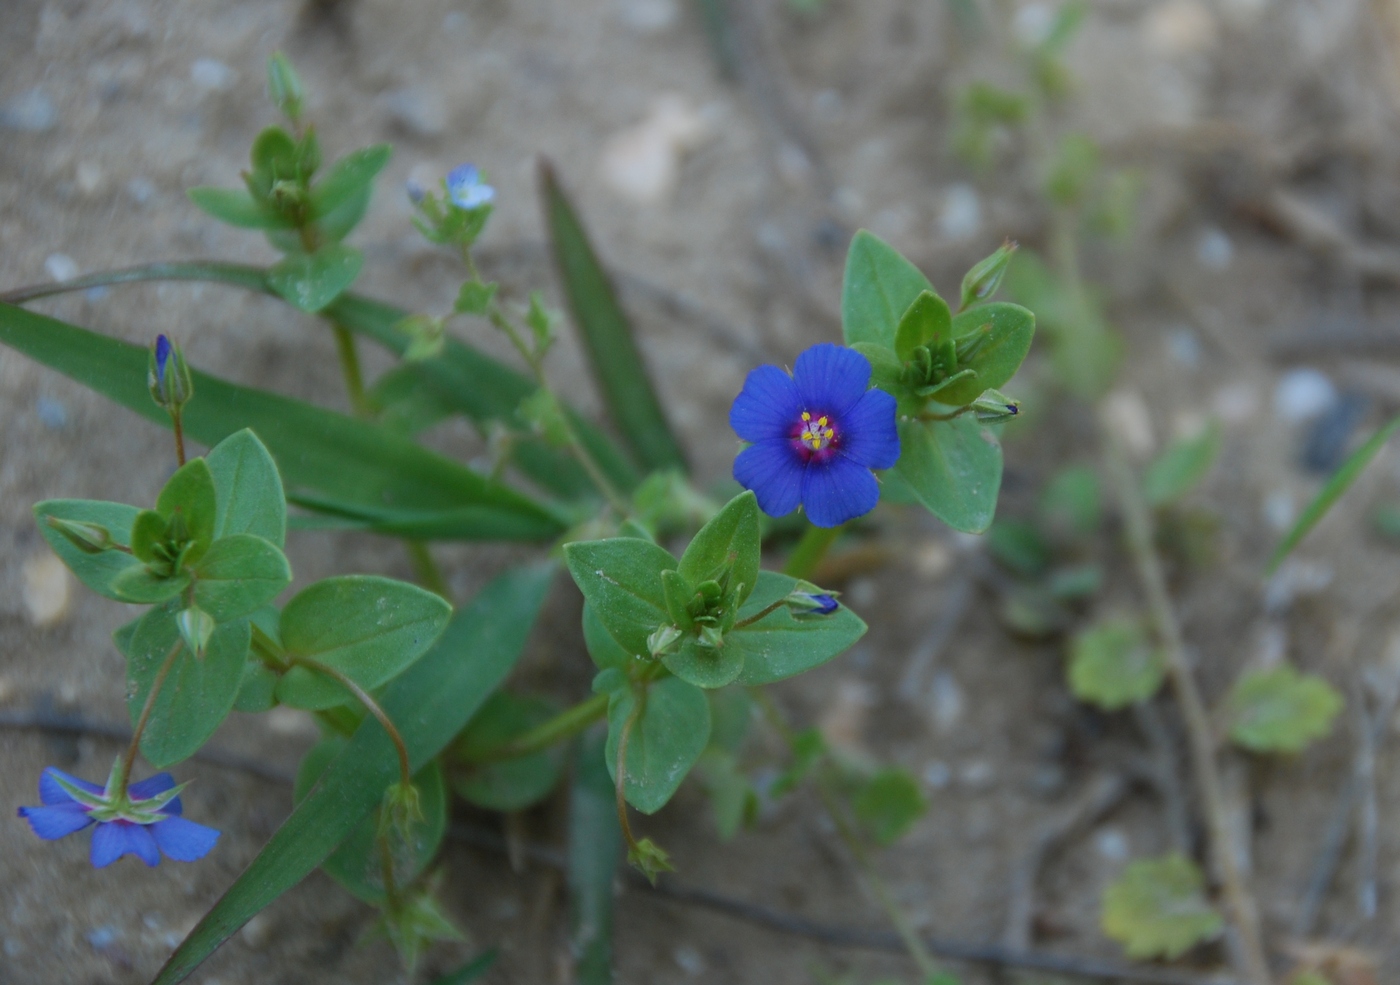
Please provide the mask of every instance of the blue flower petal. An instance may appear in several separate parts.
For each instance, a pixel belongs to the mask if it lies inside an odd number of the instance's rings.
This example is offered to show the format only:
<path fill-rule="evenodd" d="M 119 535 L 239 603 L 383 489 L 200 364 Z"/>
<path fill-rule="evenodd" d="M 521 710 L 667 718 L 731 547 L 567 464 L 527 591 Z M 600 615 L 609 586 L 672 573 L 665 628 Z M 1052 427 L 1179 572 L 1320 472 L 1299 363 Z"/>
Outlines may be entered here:
<path fill-rule="evenodd" d="M 751 442 L 789 438 L 791 430 L 799 420 L 803 408 L 801 396 L 792 378 L 778 366 L 764 365 L 756 368 L 747 375 L 743 388 L 731 407 L 729 418 L 730 426 L 741 439 Z"/>
<path fill-rule="evenodd" d="M 794 365 L 793 378 L 807 410 L 841 417 L 867 390 L 872 371 L 869 359 L 854 349 L 829 343 L 823 343 L 810 347 L 798 356 Z"/>
<path fill-rule="evenodd" d="M 446 179 L 449 196 L 452 202 L 463 209 L 473 209 L 489 203 L 495 199 L 495 189 L 491 186 L 481 182 L 479 170 L 472 164 L 462 164 L 450 171 Z"/>
<path fill-rule="evenodd" d="M 130 785 L 128 791 L 132 800 L 137 801 L 151 798 L 170 789 L 176 785 L 170 773 L 159 773 L 139 782 Z M 179 802 L 180 798 L 176 797 L 162 809 L 162 812 L 178 816 L 182 810 Z"/>
<path fill-rule="evenodd" d="M 168 857 L 177 861 L 195 861 L 205 856 L 214 846 L 220 835 L 218 830 L 181 818 L 170 818 L 151 825 L 150 830 L 161 851 Z"/>
<path fill-rule="evenodd" d="M 98 825 L 93 835 L 90 857 L 92 865 L 97 868 L 104 868 L 126 854 L 136 854 L 149 868 L 159 864 L 160 854 L 154 837 L 145 826 L 126 821 L 118 820 Z"/>
<path fill-rule="evenodd" d="M 799 504 L 802 494 L 805 465 L 788 439 L 761 441 L 742 451 L 736 458 L 733 469 L 733 476 L 742 486 L 753 491 L 763 512 L 771 516 L 782 516 L 792 512 Z"/>
<path fill-rule="evenodd" d="M 92 819 L 89 813 L 76 803 L 71 802 L 53 806 L 33 807 L 19 807 L 18 814 L 27 820 L 34 834 L 45 840 L 56 840 L 78 831 L 92 823 Z"/>
<path fill-rule="evenodd" d="M 896 425 L 896 399 L 885 391 L 874 389 L 868 391 L 842 415 L 838 423 L 842 430 L 841 452 L 849 459 L 869 469 L 885 469 L 893 467 L 900 457 L 900 442 Z"/>
<path fill-rule="evenodd" d="M 828 528 L 836 526 L 869 512 L 877 505 L 879 498 L 879 486 L 872 473 L 864 466 L 844 456 L 837 455 L 821 465 L 813 465 L 806 470 L 802 483 L 801 498 L 809 520 L 816 526 Z"/>
<path fill-rule="evenodd" d="M 104 792 L 103 787 L 70 775 L 53 767 L 47 767 L 41 773 L 39 784 L 39 792 L 42 804 L 54 805 L 75 803 L 68 793 L 59 785 L 54 776 L 60 777 L 67 782 L 91 793 L 100 795 Z"/>

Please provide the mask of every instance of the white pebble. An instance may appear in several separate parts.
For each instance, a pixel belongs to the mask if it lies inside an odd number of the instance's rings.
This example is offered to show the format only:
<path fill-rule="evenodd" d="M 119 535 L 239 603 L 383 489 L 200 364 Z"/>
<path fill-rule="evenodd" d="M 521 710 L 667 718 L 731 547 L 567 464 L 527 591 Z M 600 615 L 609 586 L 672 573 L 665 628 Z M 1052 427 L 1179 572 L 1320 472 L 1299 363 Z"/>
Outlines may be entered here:
<path fill-rule="evenodd" d="M 1095 849 L 1101 857 L 1108 861 L 1118 863 L 1126 861 L 1130 857 L 1131 848 L 1129 840 L 1125 832 L 1117 826 L 1103 826 L 1095 832 L 1093 838 Z"/>
<path fill-rule="evenodd" d="M 1225 232 L 1216 227 L 1208 227 L 1200 233 L 1196 246 L 1196 255 L 1198 263 L 1207 270 L 1218 272 L 1228 269 L 1233 261 L 1235 251 L 1232 241 Z"/>
<path fill-rule="evenodd" d="M 1212 406 L 1215 414 L 1226 424 L 1232 425 L 1246 423 L 1259 412 L 1261 401 L 1258 391 L 1253 385 L 1243 382 L 1234 382 L 1221 387 L 1213 397 Z"/>
<path fill-rule="evenodd" d="M 62 253 L 53 253 L 47 257 L 44 264 L 46 272 L 56 281 L 65 281 L 73 279 L 79 275 L 80 269 L 77 263 L 70 257 Z"/>
<path fill-rule="evenodd" d="M 672 92 L 657 96 L 643 121 L 614 133 L 604 145 L 600 162 L 601 173 L 605 184 L 621 197 L 642 205 L 659 204 L 669 199 L 677 187 L 681 162 L 686 153 L 701 146 L 710 136 L 711 128 L 703 115 L 683 97 Z"/>
<path fill-rule="evenodd" d="M 927 764 L 923 773 L 924 780 L 933 790 L 942 790 L 948 786 L 952 778 L 952 772 L 948 765 L 942 761 L 934 760 Z"/>
<path fill-rule="evenodd" d="M 1215 19 L 1209 8 L 1199 0 L 1169 0 L 1153 7 L 1144 22 L 1144 32 L 1149 45 L 1165 55 L 1181 55 L 1199 52 L 1214 45 L 1217 38 L 1217 27 Z"/>
<path fill-rule="evenodd" d="M 683 946 L 675 949 L 673 953 L 673 959 L 678 967 L 688 975 L 694 977 L 701 975 L 706 969 L 706 964 L 700 953 L 694 948 L 687 946 Z"/>
<path fill-rule="evenodd" d="M 1296 504 L 1293 494 L 1285 489 L 1277 489 L 1272 491 L 1266 496 L 1263 506 L 1263 514 L 1266 521 L 1273 530 L 1281 532 L 1292 526 L 1297 514 Z"/>
<path fill-rule="evenodd" d="M 982 209 L 979 195 L 972 186 L 964 183 L 959 183 L 947 187 L 938 220 L 939 229 L 943 236 L 951 240 L 965 240 L 976 236 L 982 225 Z"/>
<path fill-rule="evenodd" d="M 991 786 L 995 781 L 995 770 L 991 763 L 985 760 L 977 760 L 966 764 L 959 770 L 959 778 L 962 784 L 973 789 L 984 789 Z"/>
<path fill-rule="evenodd" d="M 101 188 L 103 181 L 103 173 L 99 165 L 90 161 L 83 161 L 78 163 L 75 169 L 75 179 L 77 187 L 85 195 L 93 195 Z"/>
<path fill-rule="evenodd" d="M 1142 395 L 1136 391 L 1120 390 L 1110 394 L 1104 399 L 1102 407 L 1102 418 L 1105 425 L 1117 434 L 1129 452 L 1138 457 L 1144 458 L 1151 454 L 1155 446 L 1155 441 L 1149 409 Z"/>
<path fill-rule="evenodd" d="M 1016 13 L 1013 22 L 1013 29 L 1018 40 L 1028 47 L 1037 46 L 1047 39 L 1055 21 L 1055 12 L 1048 3 L 1034 2 L 1021 7 Z"/>
<path fill-rule="evenodd" d="M 152 199 L 157 191 L 151 180 L 139 176 L 131 179 L 126 186 L 127 195 L 136 203 L 144 205 Z"/>
<path fill-rule="evenodd" d="M 933 723 L 939 732 L 947 734 L 955 728 L 963 716 L 965 704 L 963 691 L 953 674 L 947 671 L 939 671 L 934 676 L 930 689 L 930 711 Z"/>
<path fill-rule="evenodd" d="M 1202 355 L 1202 347 L 1196 335 L 1189 327 L 1180 326 L 1168 333 L 1166 337 L 1166 343 L 1169 353 L 1176 362 L 1189 369 L 1194 369 L 1199 366 Z"/>
<path fill-rule="evenodd" d="M 215 92 L 228 91 L 237 81 L 237 73 L 226 64 L 218 60 L 209 58 L 201 58 L 192 63 L 190 71 L 191 78 L 195 85 L 204 90 Z"/>
<path fill-rule="evenodd" d="M 40 627 L 50 626 L 60 620 L 67 611 L 71 595 L 71 583 L 67 568 L 59 558 L 47 551 L 31 557 L 25 561 L 22 569 L 23 579 L 22 599 L 26 614 L 31 624 Z"/>
<path fill-rule="evenodd" d="M 1290 423 L 1299 423 L 1320 415 L 1334 404 L 1338 397 L 1337 390 L 1328 377 L 1320 371 L 1309 367 L 1304 367 L 1288 371 L 1279 379 L 1274 392 L 1274 409 L 1277 416 Z"/>

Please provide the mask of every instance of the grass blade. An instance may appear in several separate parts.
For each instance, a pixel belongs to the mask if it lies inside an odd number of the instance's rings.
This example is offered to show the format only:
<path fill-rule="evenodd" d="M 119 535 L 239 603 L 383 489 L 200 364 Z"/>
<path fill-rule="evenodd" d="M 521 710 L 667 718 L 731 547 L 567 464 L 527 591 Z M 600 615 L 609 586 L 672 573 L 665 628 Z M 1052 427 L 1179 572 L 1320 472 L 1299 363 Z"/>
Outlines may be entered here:
<path fill-rule="evenodd" d="M 426 764 L 463 728 L 487 696 L 504 680 L 520 655 L 551 582 L 553 566 L 543 565 L 507 573 L 487 585 L 468 608 L 458 613 L 432 649 L 381 691 L 380 701 L 408 744 L 414 771 Z M 380 801 L 384 790 L 399 774 L 395 749 L 377 722 L 370 717 L 235 883 L 182 942 L 154 980 L 153 985 L 172 985 L 183 980 L 248 920 L 315 869 Z"/>
<path fill-rule="evenodd" d="M 1323 517 L 1359 476 L 1385 443 L 1400 427 L 1400 417 L 1383 427 L 1345 461 L 1324 486 L 1276 548 L 1265 569 L 1265 576 L 1273 575 L 1280 564 Z"/>
<path fill-rule="evenodd" d="M 572 951 L 577 956 L 576 981 L 583 985 L 612 985 L 613 884 L 622 844 L 613 783 L 604 761 L 606 733 L 599 731 L 585 736 L 578 745 L 574 780 L 570 797 L 568 875 L 570 902 Z"/>
<path fill-rule="evenodd" d="M 668 425 L 645 364 L 637 348 L 629 320 L 623 311 L 611 282 L 592 247 L 578 215 L 560 187 L 552 167 L 545 161 L 540 167 L 541 189 L 550 244 L 569 304 L 612 419 L 636 457 L 648 471 L 669 468 L 687 468 L 683 454 Z"/>
<path fill-rule="evenodd" d="M 471 508 L 498 517 L 511 540 L 548 540 L 563 531 L 562 521 L 547 507 L 386 430 L 310 404 L 194 372 L 196 396 L 183 416 L 186 434 L 210 447 L 244 427 L 252 428 L 275 458 L 292 499 L 303 493 L 333 496 L 339 501 L 359 505 L 369 517 L 391 510 L 397 515 L 429 514 L 439 522 L 443 513 Z M 168 416 L 151 401 L 146 384 L 147 350 L 17 307 L 0 303 L 0 341 L 156 423 L 169 426 Z M 478 536 L 479 515 L 459 532 L 438 525 L 439 536 Z"/>

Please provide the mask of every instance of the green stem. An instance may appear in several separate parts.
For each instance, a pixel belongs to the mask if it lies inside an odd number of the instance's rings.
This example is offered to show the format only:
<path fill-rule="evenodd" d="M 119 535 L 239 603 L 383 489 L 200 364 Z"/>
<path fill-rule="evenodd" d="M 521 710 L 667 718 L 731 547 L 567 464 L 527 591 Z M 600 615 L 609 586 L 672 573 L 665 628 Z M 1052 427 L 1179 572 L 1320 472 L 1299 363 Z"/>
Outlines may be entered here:
<path fill-rule="evenodd" d="M 844 528 L 843 526 L 826 528 L 809 525 L 784 567 L 783 573 L 798 579 L 809 579 Z"/>
<path fill-rule="evenodd" d="M 126 791 L 142 737 L 147 726 L 159 693 L 183 646 L 183 641 L 178 639 L 159 669 L 150 689 L 134 730 L 131 741 L 123 756 L 119 785 L 120 789 L 115 792 L 119 799 L 125 796 Z"/>
<path fill-rule="evenodd" d="M 331 322 L 347 392 L 353 412 L 357 417 L 364 418 L 371 416 L 371 408 L 364 389 L 363 377 L 354 336 L 349 330 L 337 323 Z"/>
<path fill-rule="evenodd" d="M 1233 851 L 1230 817 L 1216 760 L 1216 739 L 1206 706 L 1192 673 L 1176 612 L 1172 604 L 1154 542 L 1152 518 L 1117 437 L 1109 433 L 1106 463 L 1114 481 L 1125 523 L 1128 545 L 1159 637 L 1166 652 L 1169 673 L 1188 736 L 1193 769 L 1210 836 L 1210 856 L 1219 875 L 1238 938 L 1243 975 L 1250 985 L 1270 985 L 1272 980 L 1261 937 L 1257 907 Z"/>
<path fill-rule="evenodd" d="M 759 621 L 780 608 L 784 607 L 787 603 L 787 598 L 782 598 L 772 603 L 757 613 L 735 623 L 733 629 L 739 629 L 747 626 Z"/>
<path fill-rule="evenodd" d="M 625 795 L 626 767 L 626 755 L 631 732 L 643 712 L 647 692 L 644 688 L 634 694 L 634 705 L 619 734 L 615 771 L 616 777 L 615 786 L 616 808 L 621 830 L 628 849 L 629 858 L 640 849 L 631 827 Z"/>
<path fill-rule="evenodd" d="M 297 657 L 292 660 L 294 665 L 302 666 L 331 678 L 351 692 L 370 714 L 376 718 L 393 743 L 398 755 L 402 784 L 406 787 L 412 785 L 412 772 L 409 754 L 404 740 L 389 716 L 370 693 L 338 669 L 313 659 L 305 657 Z"/>
<path fill-rule="evenodd" d="M 426 543 L 416 540 L 404 540 L 405 545 L 415 572 L 415 577 L 422 586 L 450 602 L 451 600 L 448 586 Z"/>
<path fill-rule="evenodd" d="M 189 281 L 225 283 L 276 296 L 267 283 L 265 268 L 241 264 L 218 262 L 190 263 L 159 263 L 99 272 L 60 282 L 25 286 L 0 294 L 0 302 L 18 304 L 49 297 L 101 287 L 153 281 Z"/>
<path fill-rule="evenodd" d="M 609 703 L 607 694 L 597 694 L 577 704 L 510 741 L 486 751 L 474 758 L 473 762 L 490 762 L 518 758 L 542 751 L 585 730 L 594 723 L 605 717 Z"/>
<path fill-rule="evenodd" d="M 186 458 L 182 422 L 182 414 L 178 411 L 171 413 L 174 438 L 176 449 L 178 466 L 183 467 L 186 463 Z"/>

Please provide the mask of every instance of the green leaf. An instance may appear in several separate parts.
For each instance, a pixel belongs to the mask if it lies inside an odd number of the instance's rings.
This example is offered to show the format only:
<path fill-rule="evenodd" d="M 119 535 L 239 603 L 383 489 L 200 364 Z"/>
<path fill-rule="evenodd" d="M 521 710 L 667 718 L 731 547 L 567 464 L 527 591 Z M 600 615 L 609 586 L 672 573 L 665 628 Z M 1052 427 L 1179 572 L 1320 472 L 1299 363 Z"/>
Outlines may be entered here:
<path fill-rule="evenodd" d="M 1101 516 L 1101 491 L 1097 476 L 1092 468 L 1085 466 L 1071 466 L 1057 472 L 1040 496 L 1037 510 L 1039 519 L 1049 533 L 1068 540 L 1090 536 L 1098 528 Z"/>
<path fill-rule="evenodd" d="M 294 307 L 309 313 L 321 311 L 352 284 L 358 276 L 363 263 L 363 255 L 356 249 L 340 244 L 331 244 L 320 248 L 315 253 L 289 255 L 270 269 L 267 274 L 267 282 L 275 292 Z"/>
<path fill-rule="evenodd" d="M 987 531 L 987 547 L 996 560 L 1019 575 L 1028 578 L 1038 577 L 1046 571 L 1053 557 L 1051 548 L 1035 525 L 1025 521 L 1010 519 L 997 519 Z"/>
<path fill-rule="evenodd" d="M 704 691 L 677 678 L 667 677 L 651 684 L 646 688 L 643 708 L 630 731 L 626 749 L 626 773 L 624 795 L 628 803 L 647 814 L 655 813 L 669 800 L 706 747 L 711 726 L 709 705 Z M 630 688 L 611 692 L 608 711 L 608 736 L 605 755 L 609 772 L 615 782 L 620 736 L 635 707 L 636 697 Z"/>
<path fill-rule="evenodd" d="M 662 658 L 665 666 L 678 678 L 696 686 L 707 689 L 720 688 L 735 681 L 743 670 L 746 653 L 743 647 L 730 645 L 733 633 L 726 635 L 723 646 L 716 648 L 703 646 L 693 637 L 686 639 L 677 651 L 667 654 Z"/>
<path fill-rule="evenodd" d="M 195 187 L 187 191 L 188 198 L 203 211 L 225 224 L 240 228 L 270 230 L 294 229 L 294 223 L 256 200 L 245 190 L 213 187 Z"/>
<path fill-rule="evenodd" d="M 377 576 L 352 575 L 329 578 L 300 591 L 283 609 L 279 629 L 282 644 L 290 658 L 307 658 L 336 669 L 365 689 L 373 689 L 399 674 L 430 647 L 448 622 L 452 608 L 439 596 L 411 584 Z M 313 710 L 331 707 L 353 699 L 343 686 L 320 672 L 294 665 L 283 677 L 275 694 L 280 702 Z"/>
<path fill-rule="evenodd" d="M 853 800 L 853 807 L 857 816 L 866 826 L 878 845 L 887 846 L 898 840 L 927 810 L 928 805 L 916 780 L 905 770 L 898 768 L 886 768 L 875 773 L 862 787 Z"/>
<path fill-rule="evenodd" d="M 1106 889 L 1103 899 L 1101 923 L 1106 934 L 1123 945 L 1128 957 L 1140 960 L 1162 957 L 1174 959 L 1198 943 L 1218 937 L 1223 928 L 1223 919 L 1204 897 L 1204 879 L 1195 865 L 1183 855 L 1173 854 L 1158 859 L 1140 860 L 1130 864 L 1121 878 Z"/>
<path fill-rule="evenodd" d="M 855 234 L 850 246 L 845 267 L 842 295 L 842 319 L 844 340 L 849 345 L 861 342 L 875 343 L 893 350 L 900 319 L 922 292 L 937 293 L 923 273 L 888 244 L 865 229 Z"/>
<path fill-rule="evenodd" d="M 441 766 L 434 759 L 412 777 L 419 793 L 423 819 L 412 827 L 411 845 L 396 837 L 393 842 L 394 882 L 399 888 L 410 884 L 431 862 L 445 836 L 447 823 L 447 794 Z M 320 867 L 354 896 L 371 905 L 386 901 L 376 817 L 372 815 L 363 819 Z M 350 740 L 341 736 L 332 736 L 321 741 L 306 754 L 298 768 L 294 786 L 294 801 L 300 803 L 329 766 L 344 752 Z"/>
<path fill-rule="evenodd" d="M 172 577 L 157 576 L 142 564 L 122 570 L 113 578 L 111 585 L 116 598 L 120 601 L 137 604 L 157 604 L 180 594 L 189 585 L 190 575 L 186 571 Z"/>
<path fill-rule="evenodd" d="M 1112 620 L 1100 624 L 1076 636 L 1071 645 L 1071 656 L 1068 674 L 1071 689 L 1078 698 L 1107 710 L 1116 710 L 1149 698 L 1160 688 L 1167 669 L 1166 657 L 1160 649 L 1152 646 L 1138 625 L 1126 620 Z"/>
<path fill-rule="evenodd" d="M 285 543 L 286 508 L 284 489 L 275 462 L 265 446 L 251 430 L 243 429 L 220 441 L 205 458 L 215 487 L 217 507 L 214 534 L 215 538 L 238 534 L 250 534 L 262 538 L 280 549 Z"/>
<path fill-rule="evenodd" d="M 953 317 L 952 330 L 954 339 L 963 340 L 977 333 L 984 333 L 985 340 L 968 358 L 959 361 L 959 369 L 972 369 L 977 375 L 956 383 L 939 392 L 936 400 L 950 406 L 963 406 L 973 401 L 987 388 L 997 389 L 1005 385 L 1016 373 L 1029 351 L 1035 333 L 1035 316 L 1027 309 L 1015 304 L 998 302 L 981 305 Z"/>
<path fill-rule="evenodd" d="M 1336 716 L 1343 707 L 1343 698 L 1327 681 L 1317 675 L 1301 675 L 1291 666 L 1285 664 L 1269 670 L 1258 670 L 1245 673 L 1232 689 L 1228 701 L 1229 735 L 1236 744 L 1257 752 L 1298 752 L 1314 741 L 1327 735 Z"/>
<path fill-rule="evenodd" d="M 467 964 L 433 981 L 430 985 L 468 985 L 478 979 L 493 967 L 499 954 L 494 948 L 487 951 Z M 585 981 L 582 985 L 592 985 Z"/>
<path fill-rule="evenodd" d="M 282 127 L 272 126 L 263 129 L 255 139 L 250 152 L 252 172 L 245 176 L 251 190 L 256 193 L 269 194 L 274 183 L 280 180 L 291 181 L 299 177 L 301 158 L 297 142 Z"/>
<path fill-rule="evenodd" d="M 236 534 L 218 539 L 194 567 L 195 577 L 194 596 L 196 604 L 220 623 L 250 614 L 276 597 L 291 581 L 292 573 L 286 558 L 278 548 L 263 538 L 247 534 Z"/>
<path fill-rule="evenodd" d="M 216 492 L 212 476 L 207 464 L 202 458 L 194 458 L 174 473 L 164 486 L 157 500 L 156 513 L 169 522 L 178 512 L 184 521 L 192 546 L 185 556 L 187 561 L 194 562 L 208 549 L 213 540 L 217 517 Z"/>
<path fill-rule="evenodd" d="M 323 241 L 337 243 L 348 235 L 361 221 L 368 209 L 372 194 L 372 186 L 367 185 L 349 197 L 341 204 L 324 215 L 316 224 Z M 269 234 L 270 239 L 275 234 Z"/>
<path fill-rule="evenodd" d="M 452 417 L 457 410 L 453 403 L 423 381 L 412 363 L 405 363 L 397 366 L 380 376 L 369 390 L 369 400 L 378 412 L 378 421 L 381 426 L 407 436 L 415 436 Z"/>
<path fill-rule="evenodd" d="M 902 456 L 886 478 L 888 484 L 891 474 L 901 479 L 915 499 L 941 520 L 957 530 L 974 533 L 986 531 L 994 517 L 1001 478 L 1002 458 L 1000 443 L 991 431 L 968 416 L 962 416 L 950 421 L 925 422 L 901 420 L 898 425 Z"/>
<path fill-rule="evenodd" d="M 596 666 L 601 669 L 618 669 L 625 670 L 631 665 L 632 655 L 618 643 L 608 631 L 591 606 L 585 601 L 582 614 L 583 631 L 586 649 Z"/>
<path fill-rule="evenodd" d="M 565 293 L 611 418 L 638 460 L 649 471 L 666 468 L 686 468 L 685 457 L 671 431 L 646 366 L 635 343 L 633 330 L 575 209 L 562 190 L 550 165 L 541 166 L 541 185 L 551 248 L 565 289 Z"/>
<path fill-rule="evenodd" d="M 464 764 L 453 771 L 452 788 L 459 796 L 476 806 L 506 812 L 522 810 L 543 799 L 555 787 L 562 769 L 562 750 L 558 748 L 495 762 L 472 762 L 551 718 L 557 709 L 547 701 L 501 691 L 491 696 L 472 720 L 453 748 Z"/>
<path fill-rule="evenodd" d="M 337 160 L 322 178 L 312 189 L 310 199 L 310 215 L 313 220 L 322 218 L 348 202 L 363 195 L 378 174 L 388 162 L 393 148 L 387 144 L 379 144 L 354 151 Z"/>
<path fill-rule="evenodd" d="M 48 518 L 80 524 L 92 524 L 105 530 L 113 543 L 125 547 L 130 547 L 132 527 L 140 510 L 136 507 L 118 503 L 71 499 L 44 500 L 33 507 L 40 534 L 55 553 L 84 585 L 106 598 L 126 601 L 114 588 L 114 580 L 126 570 L 143 567 L 141 562 L 131 554 L 113 549 L 92 553 L 85 551 L 48 522 Z"/>
<path fill-rule="evenodd" d="M 570 543 L 563 547 L 566 565 L 595 615 L 620 646 L 633 656 L 649 656 L 647 638 L 658 625 L 670 622 L 661 582 L 661 572 L 676 569 L 679 562 L 663 548 L 644 540 L 620 537 L 602 540 Z"/>
<path fill-rule="evenodd" d="M 924 291 L 918 295 L 901 317 L 897 327 L 894 343 L 894 353 L 898 360 L 904 361 L 910 358 L 915 348 L 937 340 L 952 337 L 952 314 L 946 302 L 933 291 Z"/>
<path fill-rule="evenodd" d="M 745 665 L 737 681 L 747 686 L 771 683 L 815 668 L 844 652 L 866 632 L 866 624 L 845 605 L 826 616 L 796 616 L 784 605 L 756 622 L 730 631 L 725 638 L 726 647 L 742 651 Z M 797 581 L 787 576 L 765 571 L 760 573 L 755 591 L 740 611 L 739 622 L 754 616 L 795 589 Z"/>
<path fill-rule="evenodd" d="M 255 431 L 273 455 L 292 494 L 318 493 L 356 511 L 370 529 L 386 526 L 407 527 L 415 515 L 431 522 L 432 536 L 532 540 L 551 540 L 564 526 L 556 515 L 527 497 L 376 426 L 279 395 L 231 384 L 195 371 L 197 398 L 184 409 L 186 435 L 211 446 L 246 426 Z M 0 341 L 59 371 L 156 423 L 169 426 L 169 417 L 151 401 L 146 386 L 147 350 L 9 305 L 0 304 Z"/>
<path fill-rule="evenodd" d="M 1266 567 L 1265 574 L 1271 575 L 1283 560 L 1327 513 L 1333 505 L 1361 474 L 1380 449 L 1400 427 L 1400 416 L 1383 427 L 1345 461 L 1322 488 L 1275 550 Z"/>
<path fill-rule="evenodd" d="M 408 748 L 413 769 L 420 769 L 448 744 L 516 664 L 549 587 L 554 566 L 537 566 L 504 574 L 485 587 L 471 605 L 459 612 L 431 650 L 381 692 L 381 706 L 396 724 Z M 202 919 L 164 966 L 152 985 L 176 985 L 250 918 L 313 871 L 380 802 L 385 788 L 398 777 L 398 760 L 393 746 L 373 716 L 367 716 L 343 753 L 321 774 L 320 780 L 224 896 Z"/>
<path fill-rule="evenodd" d="M 460 290 L 453 309 L 460 313 L 471 315 L 484 315 L 490 308 L 493 299 L 497 292 L 499 285 L 495 283 L 484 283 L 480 281 L 474 280 L 465 282 Z"/>
<path fill-rule="evenodd" d="M 1200 433 L 1192 437 L 1174 442 L 1148 466 L 1143 479 L 1143 493 L 1151 506 L 1162 506 L 1178 500 L 1202 480 L 1211 468 L 1219 454 L 1223 433 L 1218 421 L 1212 420 Z"/>
<path fill-rule="evenodd" d="M 614 882 L 623 842 L 616 808 L 614 786 L 604 761 L 605 739 L 597 732 L 586 735 L 579 743 L 569 805 L 569 842 L 567 875 L 570 898 L 570 942 L 572 953 L 578 957 L 573 970 L 579 985 L 612 985 L 612 944 L 614 921 Z"/>
<path fill-rule="evenodd" d="M 729 584 L 731 590 L 743 587 L 735 602 L 741 605 L 751 593 L 756 583 L 760 566 L 761 540 L 759 511 L 754 493 L 746 491 L 734 498 L 698 531 L 681 557 L 677 573 L 693 586 L 704 580 L 717 577 L 717 571 L 732 563 Z"/>
<path fill-rule="evenodd" d="M 269 710 L 276 705 L 275 689 L 279 679 L 278 674 L 256 657 L 250 656 L 245 663 L 234 705 L 235 710 L 247 713 L 259 713 Z"/>
<path fill-rule="evenodd" d="M 174 617 L 185 606 L 177 599 L 151 611 L 113 635 L 119 649 L 127 659 L 128 707 L 132 724 L 138 722 L 148 696 L 167 659 L 178 645 L 179 651 L 161 685 L 140 743 L 142 754 L 159 769 L 184 760 L 200 748 L 232 710 L 240 685 L 252 633 L 246 619 L 217 625 L 201 657 L 196 657 L 182 641 Z"/>

